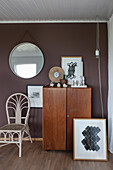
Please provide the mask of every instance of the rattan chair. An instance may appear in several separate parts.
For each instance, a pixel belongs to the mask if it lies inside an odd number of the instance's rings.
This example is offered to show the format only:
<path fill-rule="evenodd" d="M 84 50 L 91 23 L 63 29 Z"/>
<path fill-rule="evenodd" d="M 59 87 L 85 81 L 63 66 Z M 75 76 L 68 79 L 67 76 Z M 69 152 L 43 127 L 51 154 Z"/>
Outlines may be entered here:
<path fill-rule="evenodd" d="M 0 147 L 13 143 L 17 144 L 17 145 L 19 148 L 19 157 L 21 157 L 22 149 L 22 141 L 24 137 L 25 139 L 25 134 L 26 132 L 26 137 L 30 137 L 29 138 L 32 144 L 32 141 L 31 136 L 29 130 L 28 122 L 30 107 L 30 103 L 29 98 L 25 95 L 21 93 L 15 93 L 8 98 L 6 102 L 6 110 L 8 122 L 8 124 L 0 128 Z"/>

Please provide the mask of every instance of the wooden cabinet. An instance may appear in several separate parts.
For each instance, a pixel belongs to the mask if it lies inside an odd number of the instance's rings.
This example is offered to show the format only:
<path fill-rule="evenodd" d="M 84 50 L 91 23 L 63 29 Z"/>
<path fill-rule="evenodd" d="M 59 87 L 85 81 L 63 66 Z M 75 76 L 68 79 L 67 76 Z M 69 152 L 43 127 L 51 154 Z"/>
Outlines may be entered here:
<path fill-rule="evenodd" d="M 43 87 L 43 148 L 46 150 L 66 150 L 66 88 L 49 88 L 45 87 L 44 89 Z"/>
<path fill-rule="evenodd" d="M 72 137 L 73 131 L 72 126 L 73 128 L 72 121 L 73 123 L 73 118 L 91 118 L 91 88 L 86 88 L 82 89 L 78 88 L 67 88 L 67 150 L 72 150 L 73 142 Z"/>
<path fill-rule="evenodd" d="M 43 149 L 46 150 L 72 150 L 72 119 L 75 118 L 91 118 L 91 88 L 58 88 L 52 87 L 54 88 L 48 87 L 44 87 L 43 90 Z"/>

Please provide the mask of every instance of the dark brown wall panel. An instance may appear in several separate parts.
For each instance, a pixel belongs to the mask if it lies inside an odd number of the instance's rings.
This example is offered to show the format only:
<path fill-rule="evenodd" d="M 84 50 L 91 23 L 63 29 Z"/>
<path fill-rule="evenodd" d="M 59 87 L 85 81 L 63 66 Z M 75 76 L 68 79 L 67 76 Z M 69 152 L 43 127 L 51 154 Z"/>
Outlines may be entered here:
<path fill-rule="evenodd" d="M 26 93 L 26 85 L 31 84 L 43 84 L 45 85 L 49 83 L 48 73 L 50 68 L 57 65 L 60 66 L 61 56 L 70 56 L 74 55 L 74 56 L 78 55 L 83 56 L 84 66 L 84 75 L 86 78 L 86 82 L 92 89 L 92 117 L 101 117 L 101 111 L 99 95 L 99 89 L 98 72 L 97 68 L 98 68 L 97 60 L 94 54 L 96 43 L 96 24 L 1 24 L 0 27 L 0 127 L 6 123 L 5 103 L 8 96 L 15 92 L 21 92 Z M 23 79 L 15 76 L 12 72 L 9 67 L 9 55 L 12 48 L 20 42 L 24 42 L 25 41 L 32 42 L 39 46 L 42 50 L 44 55 L 45 61 L 43 69 L 37 77 L 29 79 Z M 108 72 L 107 66 L 108 62 L 107 52 L 107 24 L 100 24 L 100 31 L 101 67 L 102 86 L 104 107 L 104 111 L 105 117 L 107 114 L 107 91 L 108 87 L 107 84 L 108 80 L 107 76 Z M 32 133 L 32 137 L 42 137 L 42 109 L 31 109 L 30 117 L 29 121 Z M 27 29 L 31 33 L 35 40 L 27 35 L 22 39 L 23 34 Z"/>

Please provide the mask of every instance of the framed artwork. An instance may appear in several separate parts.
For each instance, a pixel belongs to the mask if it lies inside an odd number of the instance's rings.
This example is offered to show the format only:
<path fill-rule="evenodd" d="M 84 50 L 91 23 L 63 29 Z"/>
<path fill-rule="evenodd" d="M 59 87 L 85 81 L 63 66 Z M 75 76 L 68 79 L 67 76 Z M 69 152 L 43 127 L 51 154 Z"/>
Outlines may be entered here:
<path fill-rule="evenodd" d="M 35 108 L 39 108 L 37 107 L 42 108 L 43 106 L 43 86 L 41 85 L 27 85 L 27 93 L 31 103 L 31 107 Z"/>
<path fill-rule="evenodd" d="M 106 131 L 106 119 L 73 119 L 73 159 L 76 160 L 94 160 L 107 161 L 107 148 Z"/>
<path fill-rule="evenodd" d="M 80 82 L 80 77 L 83 76 L 83 66 L 82 57 L 80 56 L 81 57 L 73 56 L 61 56 L 61 66 L 65 73 L 66 79 L 68 80 L 68 84 L 71 85 L 72 85 L 74 81 L 76 81 Z"/>

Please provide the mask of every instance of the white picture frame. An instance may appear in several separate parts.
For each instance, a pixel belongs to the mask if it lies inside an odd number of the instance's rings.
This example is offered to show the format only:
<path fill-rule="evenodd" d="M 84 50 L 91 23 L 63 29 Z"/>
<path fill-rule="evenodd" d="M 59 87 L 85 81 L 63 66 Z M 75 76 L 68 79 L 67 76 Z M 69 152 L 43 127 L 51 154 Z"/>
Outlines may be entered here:
<path fill-rule="evenodd" d="M 30 100 L 31 106 L 33 108 L 42 108 L 43 106 L 43 85 L 27 85 L 27 93 Z"/>
<path fill-rule="evenodd" d="M 61 66 L 65 73 L 65 76 L 68 81 L 69 86 L 70 85 L 73 85 L 73 81 L 74 82 L 78 81 L 80 83 L 81 80 L 80 77 L 83 76 L 83 67 L 82 56 L 61 56 Z M 72 68 L 73 66 L 73 70 L 72 72 Z"/>
<path fill-rule="evenodd" d="M 107 161 L 107 147 L 106 130 L 106 119 L 73 119 L 73 160 L 92 160 L 103 161 Z"/>

